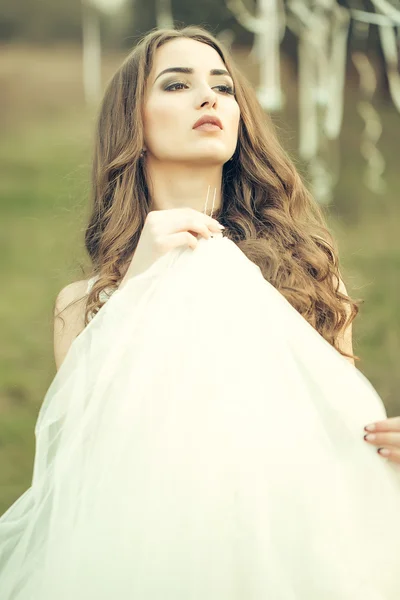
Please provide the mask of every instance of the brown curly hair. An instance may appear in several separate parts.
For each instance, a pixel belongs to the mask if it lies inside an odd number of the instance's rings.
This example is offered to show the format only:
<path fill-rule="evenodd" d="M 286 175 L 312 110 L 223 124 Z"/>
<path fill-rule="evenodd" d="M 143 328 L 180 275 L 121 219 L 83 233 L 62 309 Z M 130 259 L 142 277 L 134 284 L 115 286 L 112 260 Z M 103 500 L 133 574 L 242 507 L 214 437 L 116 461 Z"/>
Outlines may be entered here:
<path fill-rule="evenodd" d="M 96 135 L 92 174 L 92 209 L 85 235 L 85 245 L 93 265 L 92 275 L 98 276 L 87 298 L 85 312 L 85 325 L 103 304 L 99 297 L 101 290 L 116 290 L 130 263 L 151 205 L 140 154 L 144 140 L 142 113 L 146 83 L 157 49 L 168 41 L 184 37 L 208 44 L 218 52 L 233 78 L 236 99 L 241 113 L 237 146 L 233 159 L 223 166 L 221 207 L 214 215 L 226 228 L 228 235 L 249 258 L 259 266 L 263 275 L 329 343 L 345 356 L 358 358 L 345 353 L 338 345 L 339 338 L 358 313 L 358 303 L 339 291 L 340 280 L 338 254 L 335 242 L 328 230 L 322 210 L 308 191 L 293 163 L 279 143 L 271 118 L 262 109 L 250 84 L 238 70 L 229 54 L 219 41 L 203 28 L 190 26 L 177 30 L 164 29 L 151 31 L 133 49 L 108 83 L 100 109 Z"/>

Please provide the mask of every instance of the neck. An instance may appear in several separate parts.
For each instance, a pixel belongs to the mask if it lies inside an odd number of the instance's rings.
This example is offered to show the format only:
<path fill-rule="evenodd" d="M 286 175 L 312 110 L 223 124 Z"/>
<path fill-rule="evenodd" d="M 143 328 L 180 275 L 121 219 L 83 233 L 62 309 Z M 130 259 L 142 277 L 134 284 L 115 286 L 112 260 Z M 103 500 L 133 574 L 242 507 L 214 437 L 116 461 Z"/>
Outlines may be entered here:
<path fill-rule="evenodd" d="M 210 215 L 214 200 L 213 214 L 221 207 L 222 168 L 221 164 L 196 166 L 183 164 L 159 163 L 155 164 L 149 160 L 146 166 L 146 172 L 150 195 L 152 200 L 152 210 L 162 210 L 187 207 L 203 212 L 205 212 L 208 188 L 210 187 L 206 212 Z"/>

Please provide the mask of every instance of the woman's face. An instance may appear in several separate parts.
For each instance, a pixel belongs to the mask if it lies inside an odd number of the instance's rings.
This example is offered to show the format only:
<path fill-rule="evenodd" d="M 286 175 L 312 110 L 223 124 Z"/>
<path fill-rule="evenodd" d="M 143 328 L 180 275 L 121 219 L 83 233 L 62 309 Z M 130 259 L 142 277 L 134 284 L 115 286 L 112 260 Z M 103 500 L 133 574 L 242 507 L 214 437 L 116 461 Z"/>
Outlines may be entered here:
<path fill-rule="evenodd" d="M 219 54 L 209 45 L 190 39 L 180 38 L 166 43 L 157 50 L 153 66 L 147 82 L 144 111 L 144 127 L 145 147 L 149 156 L 161 161 L 188 162 L 201 162 L 205 164 L 224 164 L 233 154 L 237 145 L 240 110 L 233 93 L 233 82 Z M 194 128 L 195 124 L 203 115 L 217 117 L 222 127 L 206 128 Z"/>

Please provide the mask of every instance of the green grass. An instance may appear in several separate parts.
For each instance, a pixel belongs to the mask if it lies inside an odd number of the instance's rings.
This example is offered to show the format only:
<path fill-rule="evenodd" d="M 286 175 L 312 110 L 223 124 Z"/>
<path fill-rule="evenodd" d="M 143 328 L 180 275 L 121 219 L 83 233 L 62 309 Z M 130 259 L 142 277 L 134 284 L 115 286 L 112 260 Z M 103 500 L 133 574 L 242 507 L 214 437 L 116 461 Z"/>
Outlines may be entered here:
<path fill-rule="evenodd" d="M 55 374 L 53 354 L 53 304 L 58 291 L 66 284 L 83 276 L 82 268 L 89 264 L 82 245 L 86 219 L 91 146 L 94 123 L 94 113 L 82 105 L 79 55 L 74 48 L 52 52 L 16 49 L 8 51 L 0 66 L 0 84 L 12 84 L 10 95 L 0 98 L 5 133 L 0 140 L 0 267 L 3 277 L 0 305 L 0 326 L 3 342 L 0 348 L 0 514 L 30 485 L 34 452 L 34 427 L 40 405 Z M 375 386 L 383 399 L 390 417 L 400 413 L 400 319 L 398 310 L 400 259 L 399 225 L 400 209 L 398 194 L 400 175 L 397 164 L 400 117 L 390 104 L 381 107 L 385 129 L 380 145 L 387 161 L 386 179 L 389 187 L 385 196 L 376 196 L 364 188 L 362 181 L 364 165 L 359 153 L 359 137 L 363 127 L 355 108 L 354 92 L 348 95 L 344 126 L 341 138 L 342 169 L 329 222 L 338 239 L 348 292 L 365 300 L 354 326 L 354 350 L 362 359 L 359 366 Z M 290 103 L 283 114 L 276 117 L 286 147 L 293 152 L 297 145 L 295 105 Z M 105 77 L 112 71 L 120 57 L 112 56 L 105 61 Z M 62 66 L 66 81 L 58 74 L 59 88 L 54 87 L 53 76 L 59 61 Z M 293 97 L 293 86 L 287 73 L 288 97 Z M 42 67 L 32 74 L 32 65 L 39 61 Z M 244 64 L 245 56 L 238 56 L 238 61 Z M 15 69 L 20 77 L 11 78 Z"/>

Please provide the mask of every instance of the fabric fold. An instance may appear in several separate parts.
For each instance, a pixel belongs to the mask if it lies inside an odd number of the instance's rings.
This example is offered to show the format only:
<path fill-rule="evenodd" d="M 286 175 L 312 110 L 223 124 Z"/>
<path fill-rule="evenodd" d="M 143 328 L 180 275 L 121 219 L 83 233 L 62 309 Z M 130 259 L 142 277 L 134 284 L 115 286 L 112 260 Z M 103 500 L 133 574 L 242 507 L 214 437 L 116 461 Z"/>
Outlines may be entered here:
<path fill-rule="evenodd" d="M 73 343 L 45 396 L 36 426 L 36 451 L 32 485 L 0 519 L 0 600 L 136 600 L 355 600 L 397 600 L 400 587 L 400 468 L 381 457 L 361 439 L 365 423 L 387 418 L 384 404 L 368 380 L 311 327 L 232 241 L 220 234 L 208 240 L 199 239 L 197 249 L 178 248 L 157 260 L 152 267 L 115 292 Z"/>

